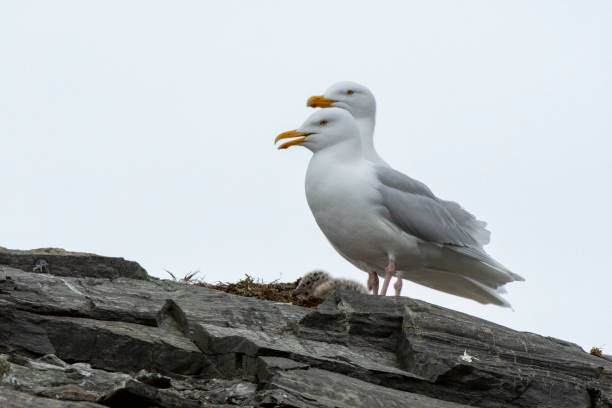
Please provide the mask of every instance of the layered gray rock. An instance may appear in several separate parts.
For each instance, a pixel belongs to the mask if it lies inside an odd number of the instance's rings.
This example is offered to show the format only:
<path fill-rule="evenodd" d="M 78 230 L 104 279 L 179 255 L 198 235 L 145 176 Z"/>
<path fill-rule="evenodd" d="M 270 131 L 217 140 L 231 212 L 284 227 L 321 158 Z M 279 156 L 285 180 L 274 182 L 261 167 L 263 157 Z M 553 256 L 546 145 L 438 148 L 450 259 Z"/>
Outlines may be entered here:
<path fill-rule="evenodd" d="M 45 254 L 19 251 L 0 251 L 0 406 L 94 407 L 98 406 L 195 407 L 223 406 L 296 407 L 612 407 L 612 361 L 592 356 L 571 343 L 513 330 L 474 317 L 412 299 L 391 297 L 383 298 L 349 292 L 337 291 L 315 310 L 286 304 L 241 297 L 187 284 L 148 278 L 137 264 L 116 258 L 62 252 L 54 257 L 54 249 Z M 48 270 L 32 270 L 43 254 Z"/>
<path fill-rule="evenodd" d="M 113 279 L 120 276 L 135 279 L 147 279 L 148 275 L 144 269 L 136 262 L 127 261 L 122 258 L 105 257 L 93 254 L 70 252 L 57 248 L 44 248 L 29 250 L 12 250 L 0 246 L 0 265 L 6 265 L 26 271 L 45 273 L 61 276 L 87 276 Z"/>

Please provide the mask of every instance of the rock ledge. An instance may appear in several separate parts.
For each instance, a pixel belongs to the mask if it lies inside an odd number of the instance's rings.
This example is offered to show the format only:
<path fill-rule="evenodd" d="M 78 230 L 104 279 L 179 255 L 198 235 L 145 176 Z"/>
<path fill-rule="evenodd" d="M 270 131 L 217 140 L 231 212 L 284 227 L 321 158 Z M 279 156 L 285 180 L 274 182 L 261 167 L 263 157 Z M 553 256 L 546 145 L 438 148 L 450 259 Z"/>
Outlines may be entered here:
<path fill-rule="evenodd" d="M 409 298 L 380 297 L 337 291 L 315 310 L 287 304 L 236 296 L 201 287 L 150 278 L 137 263 L 113 258 L 55 250 L 14 251 L 0 248 L 0 407 L 161 407 L 165 408 L 241 406 L 262 407 L 556 407 L 612 407 L 612 361 L 586 354 L 580 347 L 564 341 L 516 331 L 471 316 Z"/>

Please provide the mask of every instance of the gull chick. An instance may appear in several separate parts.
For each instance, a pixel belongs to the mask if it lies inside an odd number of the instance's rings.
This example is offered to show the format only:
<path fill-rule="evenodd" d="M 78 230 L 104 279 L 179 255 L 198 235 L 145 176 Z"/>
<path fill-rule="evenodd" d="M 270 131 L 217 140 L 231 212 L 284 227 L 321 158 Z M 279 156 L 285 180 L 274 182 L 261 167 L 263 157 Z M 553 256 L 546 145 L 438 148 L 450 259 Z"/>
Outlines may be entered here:
<path fill-rule="evenodd" d="M 385 278 L 381 293 L 385 294 L 391 278 L 396 275 L 439 290 L 483 303 L 511 307 L 501 295 L 504 284 L 522 279 L 491 258 L 482 248 L 481 241 L 457 220 L 442 202 L 423 184 L 383 164 L 367 159 L 364 155 L 360 130 L 357 122 L 346 109 L 331 107 L 314 112 L 300 128 L 280 134 L 274 142 L 291 138 L 278 147 L 282 150 L 298 144 L 314 152 L 307 169 L 305 186 L 307 202 L 319 227 L 338 253 L 358 268 L 369 273 L 368 286 L 378 293 L 378 273 L 383 270 Z M 397 296 L 401 288 L 400 278 L 395 287 Z"/>
<path fill-rule="evenodd" d="M 325 272 L 321 271 L 313 271 L 301 278 L 296 288 L 292 293 L 293 296 L 314 296 L 324 298 L 336 289 L 345 289 L 361 293 L 368 293 L 365 287 L 357 282 L 345 279 L 335 279 Z"/>

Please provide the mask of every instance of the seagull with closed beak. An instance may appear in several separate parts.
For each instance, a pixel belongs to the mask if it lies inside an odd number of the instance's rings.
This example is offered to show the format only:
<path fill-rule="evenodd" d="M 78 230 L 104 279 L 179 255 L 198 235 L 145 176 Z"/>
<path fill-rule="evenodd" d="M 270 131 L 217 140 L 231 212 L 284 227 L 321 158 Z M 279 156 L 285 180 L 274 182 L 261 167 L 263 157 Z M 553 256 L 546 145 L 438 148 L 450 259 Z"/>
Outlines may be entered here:
<path fill-rule="evenodd" d="M 363 142 L 362 125 L 346 109 L 335 107 L 315 111 L 298 129 L 282 133 L 276 137 L 275 142 L 288 139 L 277 148 L 284 149 L 299 145 L 311 150 L 313 154 L 307 169 L 305 185 L 307 202 L 319 227 L 337 252 L 358 268 L 369 273 L 368 286 L 378 295 L 378 273 L 383 270 L 385 278 L 381 292 L 384 296 L 392 276 L 411 280 L 429 287 L 483 303 L 511 307 L 502 296 L 504 284 L 523 279 L 494 260 L 485 252 L 477 239 L 452 216 L 443 201 L 434 196 L 425 185 L 402 174 L 380 161 L 369 159 Z M 397 279 L 395 295 L 399 295 L 402 279 Z M 371 281 L 374 274 L 376 282 Z"/>

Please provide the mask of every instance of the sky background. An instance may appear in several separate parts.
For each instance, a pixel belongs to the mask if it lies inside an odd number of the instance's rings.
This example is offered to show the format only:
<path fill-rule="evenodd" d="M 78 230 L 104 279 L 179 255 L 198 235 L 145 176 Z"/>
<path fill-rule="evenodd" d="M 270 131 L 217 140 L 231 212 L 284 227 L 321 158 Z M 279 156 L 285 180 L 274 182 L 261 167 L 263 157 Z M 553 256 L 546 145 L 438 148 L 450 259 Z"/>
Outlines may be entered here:
<path fill-rule="evenodd" d="M 380 155 L 397 169 L 428 184 L 439 197 L 456 201 L 488 223 L 493 236 L 487 252 L 527 280 L 506 286 L 515 311 L 476 303 L 405 282 L 402 294 L 491 320 L 509 327 L 575 342 L 587 349 L 596 345 L 609 354 L 612 349 L 612 184 L 612 1 L 597 1 L 307 1 L 156 2 L 146 1 L 0 1 L 0 245 L 11 248 L 57 247 L 137 260 L 150 274 L 167 279 L 166 269 L 179 276 L 198 269 L 207 281 L 236 281 L 246 274 L 266 280 L 290 281 L 315 268 L 364 282 L 367 276 L 336 254 L 317 227 L 304 198 L 304 175 L 311 153 L 301 147 L 277 152 L 272 140 L 280 132 L 298 127 L 310 113 L 305 100 L 341 80 L 353 80 L 370 87 L 378 101 L 375 143 Z"/>

